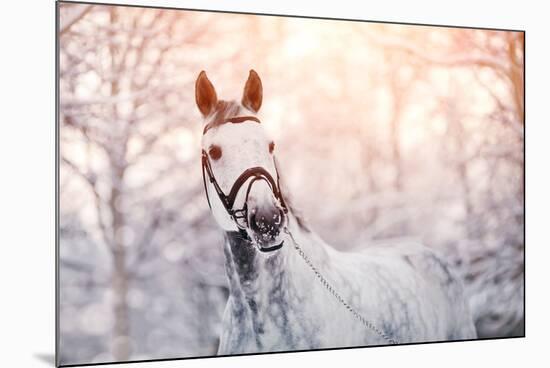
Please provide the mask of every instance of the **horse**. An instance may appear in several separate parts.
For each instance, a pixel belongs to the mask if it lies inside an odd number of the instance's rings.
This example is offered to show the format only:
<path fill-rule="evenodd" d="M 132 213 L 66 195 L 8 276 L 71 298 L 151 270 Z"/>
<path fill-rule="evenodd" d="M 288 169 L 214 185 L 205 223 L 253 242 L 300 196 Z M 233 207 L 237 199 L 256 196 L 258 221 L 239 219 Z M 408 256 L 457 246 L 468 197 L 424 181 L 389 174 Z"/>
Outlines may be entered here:
<path fill-rule="evenodd" d="M 216 89 L 202 70 L 194 83 L 196 104 L 203 118 L 202 153 L 202 169 L 205 193 L 214 219 L 225 234 L 224 248 L 225 266 L 230 291 L 223 317 L 218 354 L 223 355 L 442 341 L 475 339 L 476 334 L 471 314 L 466 303 L 462 284 L 445 261 L 428 248 L 419 244 L 409 243 L 362 247 L 358 251 L 342 252 L 328 245 L 312 230 L 292 204 L 280 178 L 274 143 L 264 129 L 258 116 L 263 97 L 262 81 L 254 70 L 250 70 L 240 103 L 234 100 L 218 100 Z"/>

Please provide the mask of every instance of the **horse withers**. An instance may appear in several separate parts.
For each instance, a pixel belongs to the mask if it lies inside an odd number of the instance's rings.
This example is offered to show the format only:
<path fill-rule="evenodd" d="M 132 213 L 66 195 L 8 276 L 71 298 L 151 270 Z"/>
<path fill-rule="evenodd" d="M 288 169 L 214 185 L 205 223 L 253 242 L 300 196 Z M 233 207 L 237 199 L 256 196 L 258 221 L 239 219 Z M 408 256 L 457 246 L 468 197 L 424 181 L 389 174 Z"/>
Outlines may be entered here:
<path fill-rule="evenodd" d="M 466 302 L 462 285 L 446 263 L 431 250 L 418 244 L 399 243 L 382 246 L 370 246 L 356 252 L 340 252 L 328 245 L 310 229 L 292 207 L 280 184 L 274 142 L 269 138 L 258 117 L 263 97 L 262 83 L 257 73 L 251 70 L 240 102 L 219 100 L 214 87 L 204 71 L 199 74 L 195 85 L 196 103 L 204 119 L 202 145 L 202 164 L 204 184 L 209 205 L 216 221 L 225 234 L 224 254 L 230 293 L 224 315 L 218 354 L 234 354 L 406 343 L 474 339 L 476 335 L 471 315 Z"/>

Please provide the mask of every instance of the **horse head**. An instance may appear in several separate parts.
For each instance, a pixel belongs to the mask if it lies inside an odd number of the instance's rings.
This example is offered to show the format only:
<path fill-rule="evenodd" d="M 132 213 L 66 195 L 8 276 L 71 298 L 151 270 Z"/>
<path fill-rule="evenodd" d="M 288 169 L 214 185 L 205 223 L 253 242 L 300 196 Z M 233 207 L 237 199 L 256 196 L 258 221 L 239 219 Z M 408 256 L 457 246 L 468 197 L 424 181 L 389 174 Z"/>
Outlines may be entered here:
<path fill-rule="evenodd" d="M 219 100 L 214 87 L 203 70 L 196 80 L 195 91 L 196 103 L 204 119 L 204 125 L 202 141 L 202 161 L 204 185 L 209 204 L 214 217 L 221 228 L 228 232 L 238 232 L 253 243 L 260 252 L 276 251 L 283 246 L 282 231 L 286 221 L 286 206 L 280 190 L 278 175 L 274 154 L 275 146 L 260 122 L 257 115 L 262 103 L 262 84 L 257 72 L 251 70 L 243 92 L 241 102 Z"/>

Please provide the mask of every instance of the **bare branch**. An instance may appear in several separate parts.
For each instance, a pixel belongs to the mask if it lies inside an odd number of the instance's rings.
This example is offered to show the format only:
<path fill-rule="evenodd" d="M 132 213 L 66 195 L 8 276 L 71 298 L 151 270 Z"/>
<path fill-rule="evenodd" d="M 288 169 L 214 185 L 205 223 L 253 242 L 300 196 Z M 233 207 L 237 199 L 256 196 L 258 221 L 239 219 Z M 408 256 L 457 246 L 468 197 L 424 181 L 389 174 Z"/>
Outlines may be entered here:
<path fill-rule="evenodd" d="M 87 183 L 94 197 L 94 201 L 96 209 L 97 215 L 98 224 L 100 228 L 103 240 L 106 246 L 112 249 L 112 244 L 113 244 L 103 218 L 102 212 L 102 207 L 105 203 L 97 189 L 97 178 L 94 174 L 82 172 L 78 167 L 78 166 L 65 157 L 62 157 L 62 162 L 66 164 L 70 169 Z"/>
<path fill-rule="evenodd" d="M 77 4 L 79 5 L 70 5 L 65 7 L 65 14 L 60 15 L 60 21 L 59 32 L 61 36 L 62 36 L 68 32 L 72 26 L 85 16 L 91 10 L 93 6 L 91 5 Z M 71 8 L 71 10 L 68 9 Z"/>

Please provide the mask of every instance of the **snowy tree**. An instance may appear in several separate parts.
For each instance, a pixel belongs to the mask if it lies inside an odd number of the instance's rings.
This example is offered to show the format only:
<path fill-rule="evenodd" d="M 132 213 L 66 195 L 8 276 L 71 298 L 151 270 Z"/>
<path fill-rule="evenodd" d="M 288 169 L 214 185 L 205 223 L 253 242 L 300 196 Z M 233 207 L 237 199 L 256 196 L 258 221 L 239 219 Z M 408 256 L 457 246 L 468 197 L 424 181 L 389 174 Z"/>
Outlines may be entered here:
<path fill-rule="evenodd" d="M 112 310 L 112 332 L 111 339 L 107 352 L 96 359 L 128 360 L 131 355 L 136 333 L 132 331 L 132 307 L 140 306 L 145 294 L 160 287 L 151 278 L 161 278 L 159 267 L 168 262 L 186 263 L 190 257 L 198 269 L 199 258 L 207 256 L 213 247 L 185 246 L 192 238 L 200 244 L 212 241 L 212 237 L 201 240 L 201 229 L 210 226 L 208 214 L 199 196 L 203 188 L 198 175 L 190 178 L 187 173 L 197 171 L 197 152 L 193 150 L 197 123 L 191 98 L 192 75 L 172 75 L 178 63 L 193 63 L 185 58 L 189 50 L 186 46 L 198 41 L 205 25 L 199 20 L 184 17 L 177 13 L 144 9 L 122 10 L 116 7 L 63 4 L 61 8 L 60 102 L 61 146 L 61 175 L 66 183 L 62 185 L 61 207 L 65 210 L 72 208 L 91 231 L 79 237 L 87 240 L 89 248 L 102 247 L 94 252 L 95 257 L 82 257 L 74 253 L 69 264 L 70 249 L 75 246 L 68 236 L 75 227 L 62 221 L 62 251 L 61 276 L 63 280 L 74 278 L 71 270 L 103 275 L 105 292 Z M 225 279 L 212 278 L 197 291 L 197 305 L 209 304 L 213 288 L 225 293 Z M 211 318 L 208 314 L 221 313 L 208 305 L 194 311 L 200 317 Z M 221 257 L 212 259 L 221 275 Z M 199 328 L 212 328 L 207 322 Z M 174 292 L 174 298 L 181 297 L 181 292 Z M 73 200 L 86 197 L 76 205 Z"/>

